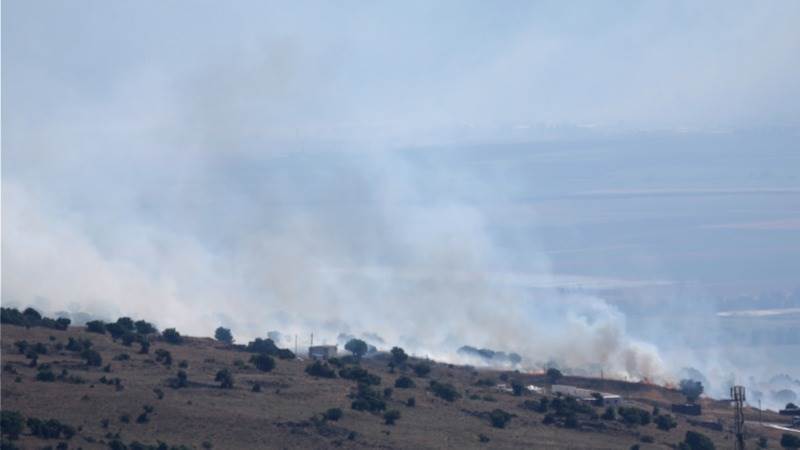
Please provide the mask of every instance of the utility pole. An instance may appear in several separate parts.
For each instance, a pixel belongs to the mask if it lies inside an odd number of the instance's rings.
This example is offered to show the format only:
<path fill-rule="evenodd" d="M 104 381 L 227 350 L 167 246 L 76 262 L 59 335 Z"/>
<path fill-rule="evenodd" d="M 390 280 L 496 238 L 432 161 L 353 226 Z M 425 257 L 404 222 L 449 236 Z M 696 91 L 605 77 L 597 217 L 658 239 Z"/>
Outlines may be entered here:
<path fill-rule="evenodd" d="M 299 354 L 298 353 L 298 337 L 296 333 L 295 335 L 295 355 Z"/>
<path fill-rule="evenodd" d="M 313 346 L 313 332 L 311 333 L 310 342 L 310 346 Z"/>
<path fill-rule="evenodd" d="M 735 433 L 735 450 L 745 450 L 744 432 L 745 434 L 744 424 L 745 420 L 744 419 L 743 407 L 745 399 L 745 388 L 742 386 L 731 386 L 731 398 L 734 403 L 735 413 L 734 431 Z"/>

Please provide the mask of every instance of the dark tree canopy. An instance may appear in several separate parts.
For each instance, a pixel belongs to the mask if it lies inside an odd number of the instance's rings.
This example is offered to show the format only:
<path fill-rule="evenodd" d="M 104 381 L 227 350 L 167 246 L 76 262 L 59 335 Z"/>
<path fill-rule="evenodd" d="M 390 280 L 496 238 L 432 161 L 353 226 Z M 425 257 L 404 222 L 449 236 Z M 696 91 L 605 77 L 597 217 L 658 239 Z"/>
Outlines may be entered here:
<path fill-rule="evenodd" d="M 391 350 L 392 362 L 396 365 L 400 365 L 404 364 L 407 360 L 408 356 L 402 348 L 398 347 L 393 347 Z"/>
<path fill-rule="evenodd" d="M 174 344 L 180 344 L 183 342 L 183 338 L 178 331 L 174 328 L 168 328 L 163 331 L 162 334 L 163 337 L 166 342 Z"/>
<path fill-rule="evenodd" d="M 221 326 L 216 329 L 215 333 L 215 337 L 218 341 L 223 342 L 227 344 L 232 344 L 234 341 L 234 339 L 230 329 Z"/>
<path fill-rule="evenodd" d="M 681 392 L 685 395 L 688 401 L 694 403 L 700 396 L 704 390 L 702 383 L 699 381 L 688 379 L 684 379 L 680 381 L 680 388 Z"/>
<path fill-rule="evenodd" d="M 553 384 L 557 382 L 559 379 L 563 377 L 563 375 L 560 370 L 559 370 L 555 368 L 549 368 L 546 372 L 546 376 L 549 383 Z"/>
<path fill-rule="evenodd" d="M 360 358 L 367 353 L 368 347 L 365 341 L 358 339 L 352 339 L 345 344 L 345 349 L 351 352 L 356 358 Z"/>

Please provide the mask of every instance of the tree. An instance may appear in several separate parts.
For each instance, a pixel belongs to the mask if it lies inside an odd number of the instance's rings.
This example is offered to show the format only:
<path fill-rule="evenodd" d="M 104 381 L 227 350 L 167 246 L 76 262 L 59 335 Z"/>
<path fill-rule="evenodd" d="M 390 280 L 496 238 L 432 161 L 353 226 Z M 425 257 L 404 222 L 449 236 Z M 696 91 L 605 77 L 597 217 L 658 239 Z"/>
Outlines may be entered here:
<path fill-rule="evenodd" d="M 312 364 L 306 367 L 305 371 L 310 375 L 315 377 L 330 378 L 336 378 L 336 371 L 327 364 L 317 360 Z"/>
<path fill-rule="evenodd" d="M 800 438 L 796 435 L 788 433 L 783 433 L 780 443 L 783 448 L 795 450 L 800 448 Z"/>
<path fill-rule="evenodd" d="M 233 388 L 234 384 L 234 380 L 233 376 L 229 370 L 226 368 L 217 372 L 215 379 L 215 381 L 220 382 L 220 387 L 224 389 L 229 389 Z"/>
<path fill-rule="evenodd" d="M 139 320 L 134 323 L 134 325 L 137 333 L 144 335 L 152 334 L 157 333 L 157 329 L 150 323 L 143 320 Z"/>
<path fill-rule="evenodd" d="M 337 421 L 343 416 L 343 411 L 339 408 L 329 408 L 324 414 L 324 416 L 326 420 Z"/>
<path fill-rule="evenodd" d="M 447 383 L 443 383 L 432 380 L 430 383 L 430 387 L 433 392 L 436 396 L 441 398 L 447 401 L 451 402 L 461 397 L 461 396 L 453 385 Z"/>
<path fill-rule="evenodd" d="M 688 402 L 693 403 L 698 399 L 703 392 L 704 389 L 702 383 L 699 381 L 688 379 L 682 379 L 679 384 L 681 392 L 686 396 Z"/>
<path fill-rule="evenodd" d="M 798 409 L 798 406 L 795 404 L 791 402 L 790 402 L 786 404 L 785 407 L 786 410 Z"/>
<path fill-rule="evenodd" d="M 490 421 L 493 427 L 498 428 L 505 428 L 506 424 L 510 421 L 513 415 L 503 410 L 499 409 L 495 409 L 489 414 Z"/>
<path fill-rule="evenodd" d="M 560 379 L 564 376 L 563 375 L 560 370 L 559 370 L 555 368 L 549 368 L 546 372 L 546 377 L 548 381 L 550 384 L 554 384 Z"/>
<path fill-rule="evenodd" d="M 86 323 L 86 327 L 88 332 L 98 333 L 101 334 L 105 334 L 106 330 L 105 323 L 99 320 L 93 320 Z"/>
<path fill-rule="evenodd" d="M 250 357 L 250 362 L 254 364 L 256 368 L 264 372 L 269 372 L 274 369 L 275 365 L 275 360 L 271 357 L 265 354 L 257 354 Z"/>
<path fill-rule="evenodd" d="M 521 396 L 524 392 L 524 385 L 515 379 L 511 384 L 512 390 L 514 396 Z"/>
<path fill-rule="evenodd" d="M 178 331 L 174 328 L 169 328 L 162 331 L 162 335 L 165 341 L 172 344 L 180 344 L 183 342 L 183 338 Z"/>
<path fill-rule="evenodd" d="M 397 419 L 398 419 L 402 416 L 398 410 L 390 410 L 385 412 L 383 418 L 384 416 L 385 424 L 388 425 L 394 425 Z"/>
<path fill-rule="evenodd" d="M 18 439 L 19 435 L 23 430 L 24 426 L 23 416 L 18 411 L 3 411 L 0 414 L 0 433 L 12 440 Z"/>
<path fill-rule="evenodd" d="M 129 317 L 121 317 L 117 319 L 116 323 L 122 327 L 125 331 L 133 332 L 135 329 L 135 325 L 133 320 Z"/>
<path fill-rule="evenodd" d="M 414 366 L 414 370 L 415 374 L 419 377 L 424 377 L 428 374 L 430 373 L 431 369 L 430 365 L 426 363 L 420 363 Z"/>
<path fill-rule="evenodd" d="M 86 364 L 90 366 L 102 366 L 102 358 L 100 354 L 96 351 L 92 349 L 87 348 L 81 352 L 81 357 L 86 360 Z"/>
<path fill-rule="evenodd" d="M 352 339 L 345 344 L 345 349 L 349 351 L 359 360 L 363 355 L 367 353 L 368 347 L 365 341 L 358 339 Z"/>
<path fill-rule="evenodd" d="M 221 326 L 216 329 L 215 334 L 215 339 L 221 342 L 228 344 L 232 344 L 234 341 L 234 339 L 230 329 Z"/>
<path fill-rule="evenodd" d="M 409 377 L 405 376 L 401 376 L 396 380 L 394 385 L 396 388 L 400 388 L 404 389 L 413 388 L 415 387 L 415 384 L 413 380 Z"/>
<path fill-rule="evenodd" d="M 408 356 L 402 348 L 398 347 L 393 347 L 390 352 L 392 357 L 391 361 L 397 366 L 404 364 L 408 360 Z"/>
<path fill-rule="evenodd" d="M 705 435 L 697 432 L 691 431 L 687 431 L 684 442 L 689 448 L 691 450 L 715 450 L 715 446 L 712 440 Z"/>

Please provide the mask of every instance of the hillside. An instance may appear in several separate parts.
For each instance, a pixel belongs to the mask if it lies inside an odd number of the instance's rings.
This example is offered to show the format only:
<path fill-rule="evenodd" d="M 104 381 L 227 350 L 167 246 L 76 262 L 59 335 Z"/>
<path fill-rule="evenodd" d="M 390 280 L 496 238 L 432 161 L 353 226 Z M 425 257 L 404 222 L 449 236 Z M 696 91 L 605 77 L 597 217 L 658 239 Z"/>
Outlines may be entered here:
<path fill-rule="evenodd" d="M 547 414 L 523 406 L 541 404 L 542 395 L 526 393 L 519 396 L 497 390 L 493 384 L 504 380 L 545 385 L 544 375 L 482 370 L 430 362 L 431 372 L 419 377 L 412 368 L 422 361 L 411 358 L 392 374 L 387 364 L 389 354 L 362 360 L 361 366 L 381 379 L 374 387 L 382 398 L 385 387 L 394 389 L 385 401 L 387 410 L 397 410 L 400 415 L 393 425 L 386 425 L 383 414 L 351 409 L 357 382 L 339 377 L 332 379 L 313 377 L 306 373 L 308 359 L 277 359 L 274 370 L 264 373 L 248 362 L 252 354 L 208 338 L 186 338 L 178 345 L 154 337 L 147 354 L 141 354 L 139 343 L 128 346 L 106 334 L 89 333 L 84 327 L 69 327 L 65 330 L 3 324 L 2 329 L 2 411 L 19 411 L 25 418 L 54 419 L 75 429 L 72 439 L 47 439 L 31 436 L 27 427 L 14 444 L 20 448 L 40 448 L 66 442 L 69 448 L 102 449 L 139 442 L 155 446 L 160 441 L 172 446 L 225 449 L 288 448 L 574 448 L 626 449 L 637 443 L 644 448 L 668 448 L 681 442 L 689 430 L 698 431 L 712 439 L 719 448 L 730 448 L 731 409 L 723 402 L 703 401 L 704 416 L 691 418 L 675 415 L 677 427 L 665 432 L 654 424 L 630 425 L 620 419 L 602 420 L 605 407 L 586 407 L 590 411 L 577 411 L 572 422 L 554 413 L 552 405 Z M 559 382 L 623 395 L 627 404 L 651 412 L 656 405 L 666 413 L 670 402 L 682 399 L 676 391 L 648 384 L 572 377 L 566 377 Z M 79 351 L 67 349 L 69 339 L 90 341 L 103 360 L 100 365 L 88 366 Z M 771 448 L 777 448 L 780 431 L 753 427 L 748 440 L 754 448 L 759 436 L 767 437 Z M 429 382 L 452 384 L 460 397 L 450 402 L 435 395 Z M 490 413 L 497 408 L 513 415 L 503 429 L 492 426 Z M 25 340 L 29 349 L 40 343 L 36 368 L 14 343 Z M 229 369 L 235 382 L 231 389 L 222 389 L 214 378 L 221 369 Z M 395 380 L 405 372 L 414 382 L 414 388 L 395 388 Z M 340 408 L 343 413 L 339 420 L 323 420 L 320 415 L 330 408 Z M 691 424 L 688 420 L 723 423 L 723 432 Z M 37 374 L 48 369 L 55 375 L 55 381 L 37 381 Z M 185 387 L 173 388 L 179 370 L 186 371 Z M 777 415 L 765 413 L 765 421 L 786 422 Z M 170 352 L 171 364 L 165 364 L 163 350 Z M 556 422 L 545 425 L 545 417 L 552 417 Z M 252 390 L 255 383 L 261 384 L 260 393 Z M 415 398 L 415 406 L 407 406 L 408 398 Z M 756 411 L 747 412 L 755 419 Z"/>

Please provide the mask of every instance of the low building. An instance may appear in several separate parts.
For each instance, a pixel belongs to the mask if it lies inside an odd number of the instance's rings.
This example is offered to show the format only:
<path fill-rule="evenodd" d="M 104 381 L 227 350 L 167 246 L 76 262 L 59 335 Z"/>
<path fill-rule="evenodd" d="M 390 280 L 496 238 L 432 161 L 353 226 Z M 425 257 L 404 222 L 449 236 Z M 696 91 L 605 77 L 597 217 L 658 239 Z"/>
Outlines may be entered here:
<path fill-rule="evenodd" d="M 551 394 L 560 394 L 566 396 L 570 396 L 585 402 L 595 402 L 599 399 L 597 397 L 598 393 L 602 397 L 604 405 L 616 406 L 622 404 L 622 397 L 616 394 L 600 392 L 568 385 L 553 385 L 551 388 Z"/>
<path fill-rule="evenodd" d="M 687 415 L 693 415 L 697 416 L 701 415 L 701 407 L 699 404 L 689 403 L 683 404 L 672 404 L 671 407 L 672 412 Z"/>
<path fill-rule="evenodd" d="M 316 359 L 326 359 L 337 356 L 337 345 L 317 345 L 315 346 L 309 346 L 309 357 Z"/>

